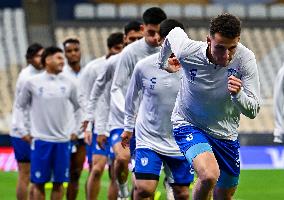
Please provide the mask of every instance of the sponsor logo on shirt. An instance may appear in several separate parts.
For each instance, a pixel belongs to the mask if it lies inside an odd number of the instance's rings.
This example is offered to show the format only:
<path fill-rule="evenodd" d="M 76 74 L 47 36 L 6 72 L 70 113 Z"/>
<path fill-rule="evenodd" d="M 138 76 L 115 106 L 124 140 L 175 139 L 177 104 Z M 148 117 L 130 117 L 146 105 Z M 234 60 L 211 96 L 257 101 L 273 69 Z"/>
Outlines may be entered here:
<path fill-rule="evenodd" d="M 155 85 L 157 82 L 156 83 L 157 78 L 155 77 L 154 77 L 150 79 L 150 82 L 153 84 L 150 84 L 150 89 L 154 90 L 155 89 Z"/>
<path fill-rule="evenodd" d="M 142 166 L 146 166 L 148 163 L 148 158 L 146 157 L 142 158 L 141 157 L 141 162 Z"/>

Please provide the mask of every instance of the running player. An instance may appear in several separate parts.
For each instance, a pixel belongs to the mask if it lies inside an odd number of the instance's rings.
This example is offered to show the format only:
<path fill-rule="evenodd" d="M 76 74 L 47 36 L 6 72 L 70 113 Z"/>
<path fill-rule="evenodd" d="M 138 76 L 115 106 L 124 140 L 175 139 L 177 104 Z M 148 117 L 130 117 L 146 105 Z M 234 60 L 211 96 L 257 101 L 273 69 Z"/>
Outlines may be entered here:
<path fill-rule="evenodd" d="M 37 200 L 45 199 L 45 191 L 44 187 L 45 183 L 51 180 L 53 183 L 53 187 L 50 198 L 58 200 L 63 199 L 64 192 L 63 187 L 63 182 L 69 182 L 70 151 L 70 129 L 68 126 L 68 121 L 70 121 L 73 114 L 69 108 L 70 102 L 73 106 L 75 111 L 79 108 L 76 87 L 68 78 L 61 74 L 64 64 L 64 57 L 63 52 L 60 48 L 54 47 L 50 47 L 45 49 L 42 55 L 41 61 L 46 70 L 45 72 L 34 76 L 27 80 L 24 85 L 20 95 L 16 102 L 23 110 L 30 106 L 31 130 L 31 135 L 33 139 L 31 147 L 31 181 L 35 186 L 33 198 Z"/>
<path fill-rule="evenodd" d="M 135 175 L 136 179 L 135 184 L 134 199 L 139 200 L 149 198 L 153 196 L 158 184 L 159 178 L 163 163 L 165 163 L 168 181 L 172 186 L 175 199 L 184 200 L 189 199 L 189 185 L 193 180 L 193 172 L 189 164 L 180 151 L 174 139 L 172 131 L 172 125 L 170 119 L 179 87 L 176 83 L 180 81 L 181 77 L 181 73 L 170 74 L 158 68 L 156 64 L 159 54 L 159 52 L 141 60 L 135 66 L 126 96 L 125 105 L 125 127 L 122 136 L 122 144 L 124 147 L 129 146 L 129 142 L 135 128 L 136 141 L 135 164 Z M 170 30 L 176 27 L 180 27 L 184 29 L 182 24 L 175 20 L 168 19 L 163 21 L 160 26 L 160 35 L 163 40 Z M 138 113 L 136 119 L 136 111 L 138 106 L 135 103 L 139 97 L 140 91 L 142 96 Z"/>
<path fill-rule="evenodd" d="M 90 101 L 88 106 L 86 118 L 88 122 L 92 122 L 95 120 L 95 124 L 97 135 L 96 137 L 98 145 L 95 145 L 93 151 L 93 166 L 89 181 L 88 188 L 88 192 L 90 195 L 90 199 L 97 199 L 99 194 L 100 186 L 100 182 L 101 176 L 104 170 L 108 159 L 114 159 L 113 153 L 111 153 L 109 137 L 108 136 L 107 125 L 109 114 L 110 88 L 115 68 L 120 54 L 118 54 L 109 58 L 106 63 L 102 68 L 104 68 L 104 72 L 99 75 L 94 84 L 90 97 Z M 127 45 L 137 40 L 142 38 L 142 33 L 140 29 L 141 23 L 137 21 L 130 21 L 124 28 L 124 44 Z M 112 182 L 115 180 L 113 169 L 113 160 L 110 166 Z M 105 99 L 102 104 L 97 107 L 98 100 L 102 94 Z M 88 130 L 85 134 L 86 138 L 91 142 L 91 138 L 92 134 Z M 94 111 L 98 108 L 100 117 L 95 119 L 94 117 L 95 116 Z M 111 199 L 111 196 L 109 195 L 108 199 Z M 117 199 L 117 196 L 113 198 Z M 109 193 L 111 192 L 109 189 Z"/>
<path fill-rule="evenodd" d="M 241 25 L 240 20 L 236 17 L 230 14 L 224 13 L 212 19 L 210 23 L 209 34 L 207 38 L 207 42 L 203 42 L 191 40 L 181 28 L 175 28 L 169 33 L 164 42 L 161 50 L 158 63 L 159 67 L 171 72 L 176 72 L 181 66 L 183 74 L 180 88 L 172 116 L 175 140 L 189 163 L 193 165 L 198 177 L 193 193 L 193 199 L 199 200 L 208 199 L 210 194 L 214 189 L 214 199 L 232 199 L 237 187 L 240 173 L 239 148 L 238 134 L 237 129 L 239 125 L 240 113 L 250 118 L 255 118 L 260 109 L 259 96 L 259 79 L 255 56 L 252 52 L 240 43 Z M 168 58 L 173 53 L 177 57 Z"/>
<path fill-rule="evenodd" d="M 30 189 L 30 194 L 28 191 L 30 179 L 30 145 L 31 139 L 30 126 L 30 122 L 24 124 L 23 118 L 25 114 L 29 119 L 29 109 L 23 110 L 19 109 L 16 105 L 17 99 L 19 95 L 26 80 L 35 75 L 40 73 L 44 71 L 41 62 L 41 56 L 44 49 L 42 45 L 37 43 L 34 43 L 28 47 L 26 54 L 26 58 L 28 66 L 21 71 L 18 78 L 16 85 L 13 108 L 11 129 L 10 132 L 11 140 L 14 150 L 15 156 L 18 166 L 18 173 L 19 173 L 17 182 L 16 193 L 18 200 L 28 200 L 28 192 L 31 198 L 32 187 Z"/>
<path fill-rule="evenodd" d="M 130 153 L 129 149 L 124 149 L 121 145 L 121 140 L 120 135 L 122 134 L 124 125 L 124 108 L 125 102 L 124 98 L 135 64 L 140 60 L 159 51 L 160 39 L 159 33 L 160 23 L 166 19 L 166 15 L 163 10 L 157 7 L 153 7 L 146 10 L 143 14 L 143 25 L 141 28 L 143 32 L 144 38 L 133 43 L 127 46 L 120 55 L 120 59 L 116 68 L 111 89 L 111 104 L 110 102 L 111 110 L 111 114 L 109 122 L 110 128 L 110 133 L 112 144 L 115 154 L 115 172 L 119 184 L 120 196 L 124 198 L 129 196 L 127 184 L 128 170 L 128 165 L 130 158 Z"/>

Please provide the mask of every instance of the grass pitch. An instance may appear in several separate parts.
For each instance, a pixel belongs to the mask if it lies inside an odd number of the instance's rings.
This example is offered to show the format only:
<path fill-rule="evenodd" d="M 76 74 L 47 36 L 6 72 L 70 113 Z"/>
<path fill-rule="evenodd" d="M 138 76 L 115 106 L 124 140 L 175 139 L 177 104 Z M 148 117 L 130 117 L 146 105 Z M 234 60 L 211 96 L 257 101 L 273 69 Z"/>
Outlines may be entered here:
<path fill-rule="evenodd" d="M 237 191 L 234 197 L 235 200 L 284 200 L 284 170 L 242 170 L 241 172 L 240 183 Z M 0 172 L 0 200 L 12 200 L 16 199 L 15 190 L 16 189 L 17 173 L 15 172 Z M 101 191 L 99 195 L 99 199 L 104 200 L 106 199 L 108 183 L 108 176 L 106 171 L 102 178 Z M 80 189 L 77 200 L 84 200 L 85 198 L 84 185 L 88 174 L 85 170 L 82 174 L 80 181 Z M 165 191 L 163 187 L 162 182 L 164 175 L 162 174 L 159 185 L 157 190 L 158 194 L 156 199 L 165 200 L 166 196 Z M 49 199 L 50 189 L 47 189 L 47 199 Z"/>

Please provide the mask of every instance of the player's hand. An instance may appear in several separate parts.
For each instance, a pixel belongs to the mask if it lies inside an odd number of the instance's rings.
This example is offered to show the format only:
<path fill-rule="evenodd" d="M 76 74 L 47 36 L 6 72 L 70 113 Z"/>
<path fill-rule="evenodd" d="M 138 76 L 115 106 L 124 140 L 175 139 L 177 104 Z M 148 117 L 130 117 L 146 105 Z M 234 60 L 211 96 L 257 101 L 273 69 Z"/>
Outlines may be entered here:
<path fill-rule="evenodd" d="M 74 141 L 78 139 L 78 138 L 77 134 L 73 133 L 72 132 L 70 139 L 72 141 Z"/>
<path fill-rule="evenodd" d="M 231 94 L 231 95 L 235 95 L 238 94 L 241 89 L 242 85 L 242 81 L 234 76 L 232 74 L 229 78 L 228 76 L 228 89 Z"/>
<path fill-rule="evenodd" d="M 132 132 L 128 131 L 124 131 L 121 135 L 121 140 L 122 138 L 121 144 L 123 148 L 129 147 L 130 143 L 130 140 L 132 136 Z"/>
<path fill-rule="evenodd" d="M 98 135 L 97 138 L 97 142 L 98 146 L 102 149 L 105 149 L 105 144 L 107 140 L 107 137 L 104 135 Z"/>
<path fill-rule="evenodd" d="M 89 121 L 86 120 L 82 122 L 80 129 L 82 132 L 85 132 L 87 128 Z"/>
<path fill-rule="evenodd" d="M 28 134 L 24 136 L 23 135 L 22 140 L 25 140 L 23 141 L 28 142 L 30 145 L 32 141 L 32 136 L 29 134 Z"/>
<path fill-rule="evenodd" d="M 84 140 L 86 144 L 91 145 L 92 143 L 92 132 L 90 131 L 85 131 L 84 134 Z"/>
<path fill-rule="evenodd" d="M 172 55 L 172 56 L 168 58 L 168 68 L 167 66 L 166 71 L 168 71 L 170 73 L 174 73 L 179 71 L 181 67 L 181 65 L 176 56 Z"/>

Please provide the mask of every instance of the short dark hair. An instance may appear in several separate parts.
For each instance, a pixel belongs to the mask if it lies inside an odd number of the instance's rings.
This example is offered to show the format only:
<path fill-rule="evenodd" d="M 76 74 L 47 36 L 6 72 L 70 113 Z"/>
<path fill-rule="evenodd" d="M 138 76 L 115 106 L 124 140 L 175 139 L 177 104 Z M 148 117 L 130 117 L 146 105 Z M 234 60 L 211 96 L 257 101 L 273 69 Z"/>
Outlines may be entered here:
<path fill-rule="evenodd" d="M 219 33 L 223 36 L 232 39 L 237 37 L 240 36 L 241 30 L 241 22 L 239 18 L 231 14 L 227 13 L 222 13 L 224 14 L 218 15 L 219 16 L 213 18 L 210 23 L 210 27 L 209 29 L 210 31 L 210 35 L 214 37 L 215 33 Z"/>
<path fill-rule="evenodd" d="M 179 27 L 184 30 L 184 27 L 182 23 L 176 20 L 172 19 L 167 19 L 163 21 L 160 25 L 160 29 L 159 33 L 161 37 L 161 38 L 165 38 L 169 33 L 170 31 L 176 27 Z"/>
<path fill-rule="evenodd" d="M 143 14 L 143 20 L 144 24 L 152 24 L 156 25 L 161 23 L 161 22 L 167 18 L 166 14 L 161 8 L 157 7 L 150 7 L 152 8 L 148 8 Z"/>
<path fill-rule="evenodd" d="M 44 67 L 46 63 L 46 58 L 49 56 L 53 55 L 59 52 L 62 53 L 63 53 L 63 50 L 62 49 L 55 46 L 51 46 L 47 48 L 46 48 L 43 53 L 41 58 L 41 62 Z"/>
<path fill-rule="evenodd" d="M 27 50 L 26 55 L 27 56 L 25 56 L 27 60 L 32 59 L 38 52 L 44 48 L 41 44 L 37 43 L 34 43 L 30 45 Z"/>
<path fill-rule="evenodd" d="M 80 41 L 76 38 L 69 38 L 65 39 L 63 43 L 63 44 L 64 49 L 68 43 L 71 43 L 80 44 Z"/>
<path fill-rule="evenodd" d="M 124 38 L 124 36 L 122 32 L 117 32 L 110 34 L 110 35 L 107 39 L 107 45 L 109 49 L 115 46 L 115 45 L 122 44 L 123 44 Z"/>
<path fill-rule="evenodd" d="M 137 32 L 140 31 L 140 27 L 142 24 L 141 22 L 137 21 L 132 21 L 128 23 L 124 26 L 124 34 L 126 35 L 131 31 L 133 30 Z"/>

